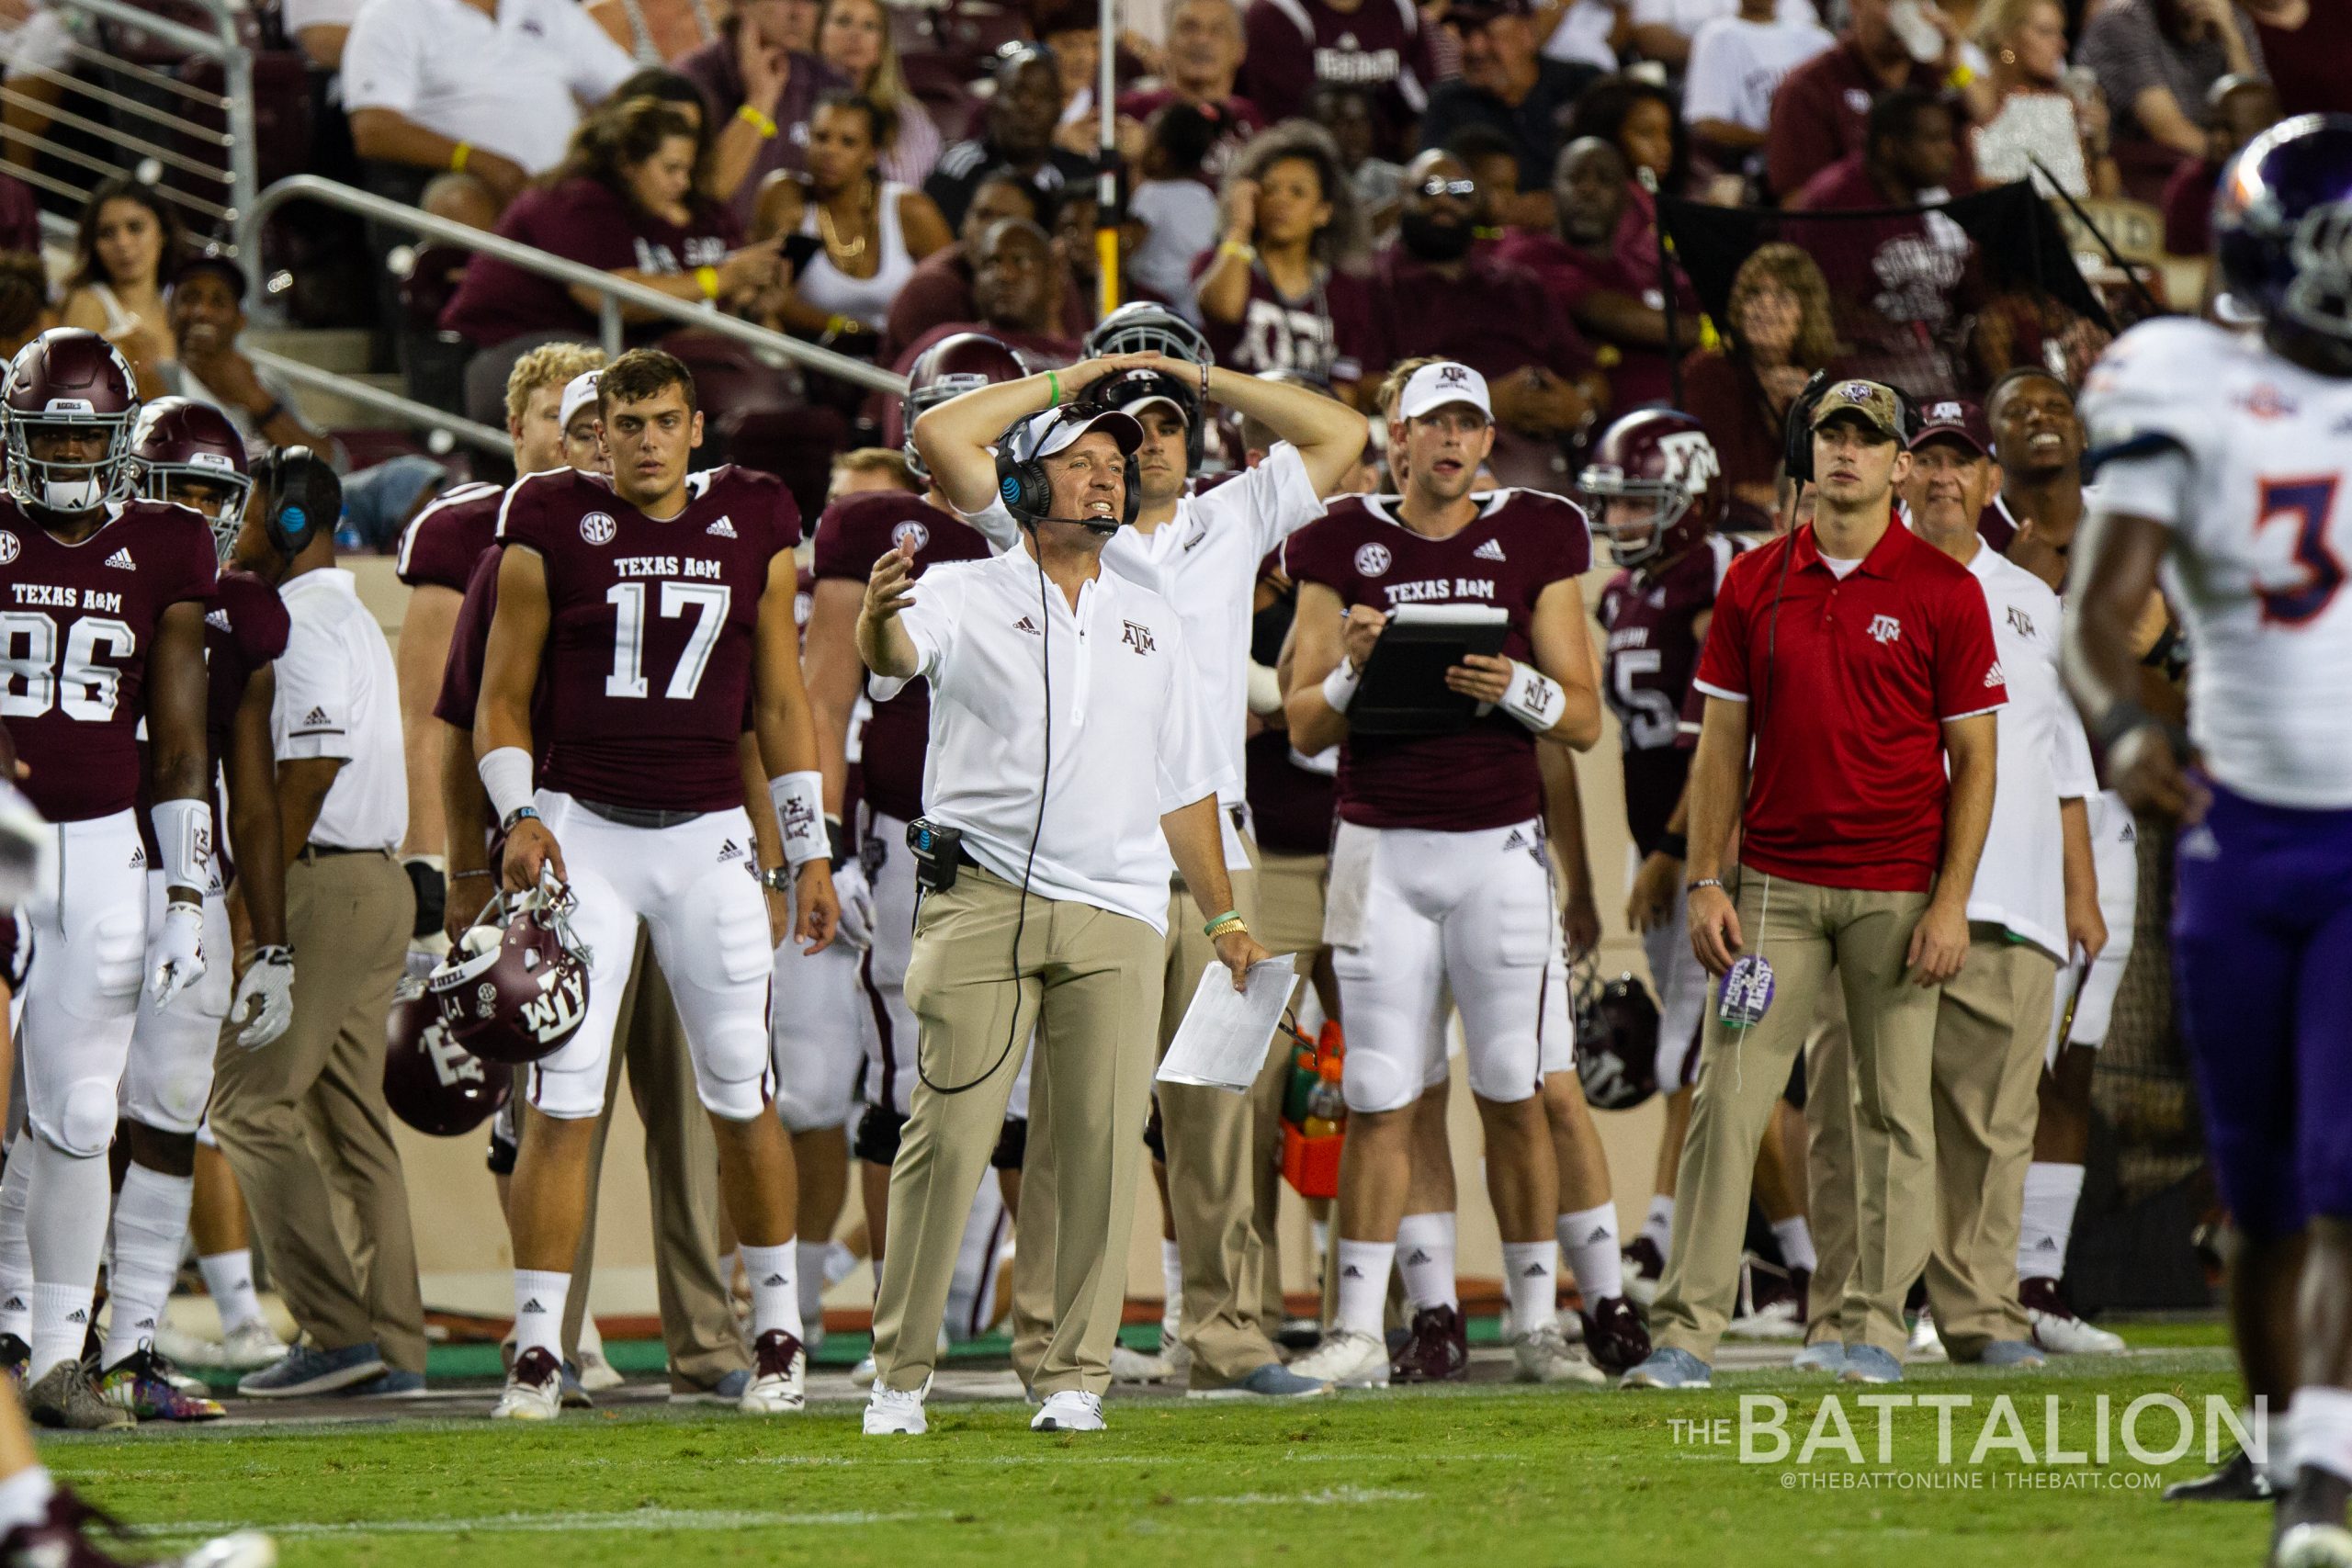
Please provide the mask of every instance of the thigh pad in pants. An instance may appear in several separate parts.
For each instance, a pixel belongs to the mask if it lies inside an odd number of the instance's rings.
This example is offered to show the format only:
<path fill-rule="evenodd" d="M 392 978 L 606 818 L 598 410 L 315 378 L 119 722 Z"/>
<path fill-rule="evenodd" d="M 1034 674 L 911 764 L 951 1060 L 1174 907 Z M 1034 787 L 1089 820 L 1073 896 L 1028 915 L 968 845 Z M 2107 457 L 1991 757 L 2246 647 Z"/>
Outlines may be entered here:
<path fill-rule="evenodd" d="M 233 998 L 232 942 L 224 897 L 209 893 L 204 900 L 203 944 L 208 964 L 202 978 L 161 1010 L 142 989 L 120 1093 L 120 1111 L 125 1117 L 163 1132 L 191 1135 L 199 1125 L 209 1099 L 221 1028 Z M 148 873 L 150 931 L 159 933 L 168 893 L 162 872 Z M 155 967 L 151 953 L 147 968 Z"/>
<path fill-rule="evenodd" d="M 104 1153 L 111 1139 L 144 976 L 149 898 L 143 856 L 132 812 L 59 825 L 52 874 L 27 900 L 24 914 L 32 923 L 39 958 L 27 983 L 18 1043 L 28 1124 L 50 1145 L 84 1157 Z"/>

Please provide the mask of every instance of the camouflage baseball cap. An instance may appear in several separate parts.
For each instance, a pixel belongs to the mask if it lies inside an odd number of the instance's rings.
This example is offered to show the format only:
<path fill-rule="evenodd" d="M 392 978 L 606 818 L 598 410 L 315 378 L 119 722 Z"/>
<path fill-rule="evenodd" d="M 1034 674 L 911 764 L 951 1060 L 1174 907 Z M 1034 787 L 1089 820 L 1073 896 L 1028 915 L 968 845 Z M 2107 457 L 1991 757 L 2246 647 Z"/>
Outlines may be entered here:
<path fill-rule="evenodd" d="M 1835 415 L 1850 412 L 1858 415 L 1887 441 L 1899 441 L 1903 423 L 1900 398 L 1890 387 L 1875 382 L 1855 378 L 1832 383 L 1815 406 L 1810 427 L 1816 432 Z"/>

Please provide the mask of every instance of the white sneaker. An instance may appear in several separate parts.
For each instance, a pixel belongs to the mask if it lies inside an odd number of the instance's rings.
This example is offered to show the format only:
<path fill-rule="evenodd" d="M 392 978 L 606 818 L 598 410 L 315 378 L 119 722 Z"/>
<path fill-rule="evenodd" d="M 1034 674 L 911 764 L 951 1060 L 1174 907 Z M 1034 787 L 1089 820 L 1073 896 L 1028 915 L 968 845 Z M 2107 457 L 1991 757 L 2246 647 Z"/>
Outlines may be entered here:
<path fill-rule="evenodd" d="M 223 1366 L 224 1348 L 220 1342 L 209 1340 L 176 1328 L 166 1321 L 157 1326 L 153 1341 L 155 1350 L 175 1365 L 198 1367 Z"/>
<path fill-rule="evenodd" d="M 592 1393 L 604 1392 L 621 1387 L 625 1381 L 623 1376 L 605 1358 L 601 1348 L 591 1349 L 583 1343 L 579 1351 L 578 1369 L 580 1383 L 584 1390 Z"/>
<path fill-rule="evenodd" d="M 1923 1307 L 1912 1326 L 1907 1346 L 1907 1358 L 1914 1360 L 1949 1360 L 1948 1353 L 1936 1329 L 1930 1310 Z"/>
<path fill-rule="evenodd" d="M 1793 1340 L 1802 1338 L 1806 1328 L 1797 1304 L 1792 1298 L 1782 1298 L 1770 1303 L 1745 1315 L 1734 1318 L 1724 1330 L 1728 1337 L 1759 1340 Z"/>
<path fill-rule="evenodd" d="M 1289 1363 L 1289 1370 L 1297 1375 L 1337 1387 L 1387 1387 L 1390 1363 L 1385 1343 L 1380 1336 L 1335 1327 L 1315 1349 Z"/>
<path fill-rule="evenodd" d="M 925 1388 L 912 1391 L 899 1391 L 877 1385 L 872 1388 L 864 1416 L 863 1427 L 865 1435 L 924 1435 L 927 1431 L 924 1401 L 928 1386 L 927 1382 Z"/>
<path fill-rule="evenodd" d="M 752 1375 L 738 1403 L 739 1412 L 752 1415 L 795 1413 L 805 1408 L 804 1379 L 806 1358 L 799 1339 L 783 1329 L 771 1329 L 761 1335 L 755 1347 Z"/>
<path fill-rule="evenodd" d="M 220 1345 L 218 1365 L 239 1372 L 256 1371 L 274 1365 L 284 1358 L 289 1348 L 265 1321 L 255 1320 L 240 1325 L 227 1334 Z"/>
<path fill-rule="evenodd" d="M 1156 1383 L 1173 1376 L 1173 1369 L 1164 1357 L 1142 1352 L 1123 1345 L 1114 1345 L 1110 1359 L 1111 1376 L 1116 1383 Z"/>
<path fill-rule="evenodd" d="M 1544 1383 L 1574 1383 L 1596 1387 L 1607 1386 L 1611 1380 L 1580 1351 L 1568 1346 L 1555 1324 L 1545 1323 L 1512 1341 L 1515 1382 Z"/>
<path fill-rule="evenodd" d="M 1170 1377 L 1182 1381 L 1188 1377 L 1193 1354 L 1177 1333 L 1168 1325 L 1163 1325 L 1163 1333 L 1159 1357 L 1170 1368 Z"/>
<path fill-rule="evenodd" d="M 491 1414 L 493 1419 L 551 1421 L 559 1417 L 561 1406 L 561 1381 L 560 1362 L 544 1348 L 534 1348 L 518 1358 L 499 1401 Z"/>
<path fill-rule="evenodd" d="M 2119 1355 L 2128 1348 L 2120 1336 L 2085 1322 L 2075 1314 L 2053 1280 L 2030 1277 L 2020 1281 L 2020 1299 L 2029 1320 L 2032 1343 L 2052 1354 Z"/>
<path fill-rule="evenodd" d="M 1030 1424 L 1032 1431 L 1049 1433 L 1066 1431 L 1100 1431 L 1105 1428 L 1102 1400 L 1098 1395 L 1080 1390 L 1067 1390 L 1048 1395 Z"/>
<path fill-rule="evenodd" d="M 853 1385 L 862 1389 L 872 1389 L 876 1386 L 878 1371 L 875 1357 L 870 1352 L 858 1361 L 850 1375 Z"/>

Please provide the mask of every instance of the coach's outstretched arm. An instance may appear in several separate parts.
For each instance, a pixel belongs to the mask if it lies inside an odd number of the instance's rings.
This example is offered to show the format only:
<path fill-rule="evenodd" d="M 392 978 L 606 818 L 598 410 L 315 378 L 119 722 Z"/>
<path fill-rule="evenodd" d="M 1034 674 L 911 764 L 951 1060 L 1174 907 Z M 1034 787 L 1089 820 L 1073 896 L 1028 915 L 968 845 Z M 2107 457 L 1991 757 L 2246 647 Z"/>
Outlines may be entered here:
<path fill-rule="evenodd" d="M 1080 391 L 1114 371 L 1136 367 L 1161 369 L 1174 375 L 1198 374 L 1198 368 L 1156 354 L 1130 354 L 1085 359 L 1071 367 L 975 389 L 934 406 L 916 419 L 913 439 L 939 490 L 957 511 L 970 518 L 987 511 L 997 499 L 998 481 L 991 450 L 1000 436 L 1017 421 L 1075 400 Z M 992 543 L 1007 548 L 1013 539 L 990 537 Z"/>

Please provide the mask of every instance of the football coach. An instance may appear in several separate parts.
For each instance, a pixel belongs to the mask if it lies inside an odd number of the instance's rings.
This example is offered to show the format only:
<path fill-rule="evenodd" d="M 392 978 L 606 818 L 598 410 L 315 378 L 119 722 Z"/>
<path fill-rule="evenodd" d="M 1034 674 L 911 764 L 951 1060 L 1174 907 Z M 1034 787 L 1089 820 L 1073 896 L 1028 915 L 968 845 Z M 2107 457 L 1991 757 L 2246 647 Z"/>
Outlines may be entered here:
<path fill-rule="evenodd" d="M 1153 355 L 1111 356 L 949 400 L 922 416 L 914 437 L 936 475 L 989 473 L 1022 530 L 1017 547 L 986 560 L 939 564 L 912 582 L 907 544 L 874 566 L 855 631 L 880 701 L 917 677 L 930 682 L 931 716 L 922 819 L 909 829 L 922 892 L 905 992 L 920 1028 L 917 1083 L 889 1186 L 889 1235 L 874 1318 L 877 1375 L 864 1422 L 866 1433 L 921 1434 L 939 1326 L 972 1200 L 999 1135 L 1009 1094 L 1035 1028 L 1034 1092 L 1055 1170 L 1053 1331 L 1035 1375 L 1037 1431 L 1097 1430 L 1124 1300 L 1126 1232 L 1134 1218 L 1158 1029 L 1170 877 L 1180 872 L 1238 988 L 1264 953 L 1234 909 L 1215 800 L 1227 769 L 1173 607 L 1101 565 L 1104 544 L 1136 514 L 1139 423 L 1120 411 L 1077 412 L 1069 400 L 1111 370 L 1159 362 Z M 960 402 L 991 396 L 1013 424 L 975 438 Z"/>
<path fill-rule="evenodd" d="M 1701 1388 L 1736 1295 L 1751 1175 L 1759 1143 L 1834 970 L 1849 1019 L 1855 1104 L 1857 1253 L 1839 1315 L 1842 1376 L 1858 1383 L 1900 1381 L 1905 1291 L 1928 1260 L 1936 1213 L 1931 1075 L 1940 986 L 1959 972 L 1971 942 L 1966 907 L 1995 797 L 1996 713 L 2007 698 L 1984 592 L 1967 569 L 1917 537 L 1893 514 L 1894 490 L 1909 473 L 1905 409 L 1889 387 L 1854 379 L 1828 384 L 1810 417 L 1815 521 L 1738 558 L 1726 575 L 1695 681 L 1708 700 L 1691 774 L 1688 920 L 1696 954 L 1721 983 L 1704 1035 L 1666 1271 L 1650 1316 L 1657 1350 L 1625 1378 L 1629 1387 Z M 1736 820 L 1741 838 L 1736 878 L 1723 865 Z"/>

